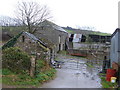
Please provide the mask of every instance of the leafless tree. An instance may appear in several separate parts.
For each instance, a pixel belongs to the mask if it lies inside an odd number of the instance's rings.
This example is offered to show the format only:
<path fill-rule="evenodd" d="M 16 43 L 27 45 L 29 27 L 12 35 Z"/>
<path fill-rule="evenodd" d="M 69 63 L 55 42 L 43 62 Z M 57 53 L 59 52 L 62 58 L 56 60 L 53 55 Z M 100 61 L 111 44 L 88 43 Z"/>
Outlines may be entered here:
<path fill-rule="evenodd" d="M 33 31 L 33 26 L 34 28 L 40 24 L 40 22 L 44 21 L 46 19 L 50 19 L 51 18 L 50 11 L 47 7 L 48 6 L 44 6 L 40 5 L 36 2 L 18 2 L 17 8 L 15 12 L 15 13 L 17 17 L 18 20 L 19 18 L 19 20 L 23 25 L 27 27 L 28 32 L 32 33 L 36 30 L 34 29 Z"/>

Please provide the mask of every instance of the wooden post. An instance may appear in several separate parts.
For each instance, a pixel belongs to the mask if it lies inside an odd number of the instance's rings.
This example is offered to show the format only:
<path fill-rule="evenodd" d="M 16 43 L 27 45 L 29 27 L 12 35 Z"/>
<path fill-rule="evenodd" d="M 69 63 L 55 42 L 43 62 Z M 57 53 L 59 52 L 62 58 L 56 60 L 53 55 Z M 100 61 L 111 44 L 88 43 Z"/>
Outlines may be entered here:
<path fill-rule="evenodd" d="M 31 63 L 30 72 L 30 76 L 33 77 L 34 77 L 35 71 L 35 56 L 32 56 L 31 59 Z"/>

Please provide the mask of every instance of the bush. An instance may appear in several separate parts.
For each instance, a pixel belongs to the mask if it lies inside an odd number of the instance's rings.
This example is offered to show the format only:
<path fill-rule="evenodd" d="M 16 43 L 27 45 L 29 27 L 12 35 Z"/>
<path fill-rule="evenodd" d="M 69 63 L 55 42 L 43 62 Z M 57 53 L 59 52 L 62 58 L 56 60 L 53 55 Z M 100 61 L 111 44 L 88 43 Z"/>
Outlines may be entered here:
<path fill-rule="evenodd" d="M 4 50 L 3 49 L 2 62 L 2 67 L 5 68 L 6 68 L 12 71 L 12 72 L 19 73 L 24 73 L 29 72 L 30 68 L 30 56 L 29 55 L 18 48 L 16 47 L 10 47 L 12 48 L 8 48 Z"/>
<path fill-rule="evenodd" d="M 36 60 L 36 67 L 39 68 L 43 68 L 45 65 L 45 61 L 43 60 Z"/>
<path fill-rule="evenodd" d="M 117 83 L 113 83 L 106 81 L 106 77 L 100 77 L 101 79 L 101 83 L 103 88 L 117 88 Z"/>
<path fill-rule="evenodd" d="M 14 73 L 12 72 L 8 69 L 2 69 L 2 75 L 10 75 Z"/>

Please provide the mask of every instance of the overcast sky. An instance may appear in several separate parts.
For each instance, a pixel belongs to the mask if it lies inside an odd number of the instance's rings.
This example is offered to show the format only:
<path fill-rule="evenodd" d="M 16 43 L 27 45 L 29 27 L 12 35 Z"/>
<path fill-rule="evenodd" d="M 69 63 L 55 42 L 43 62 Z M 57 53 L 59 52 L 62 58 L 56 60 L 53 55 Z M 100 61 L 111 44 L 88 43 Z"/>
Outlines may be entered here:
<path fill-rule="evenodd" d="M 120 0 L 1 0 L 0 7 L 0 15 L 11 16 L 13 17 L 14 15 L 15 6 L 18 1 L 35 1 L 41 4 L 45 4 L 46 5 L 50 8 L 53 18 L 52 21 L 58 25 L 62 26 L 79 27 L 87 26 L 91 27 L 95 27 L 97 31 L 105 32 L 109 33 L 113 33 L 118 26 L 118 1 L 120 1 Z"/>

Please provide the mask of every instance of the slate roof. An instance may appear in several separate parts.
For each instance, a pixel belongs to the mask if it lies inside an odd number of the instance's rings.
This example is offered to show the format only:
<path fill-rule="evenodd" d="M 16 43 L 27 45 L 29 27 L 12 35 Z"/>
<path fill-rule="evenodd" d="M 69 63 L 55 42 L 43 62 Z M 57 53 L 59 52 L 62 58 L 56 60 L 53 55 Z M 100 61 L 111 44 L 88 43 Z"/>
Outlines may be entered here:
<path fill-rule="evenodd" d="M 32 34 L 31 34 L 27 32 L 22 32 L 20 33 L 14 37 L 12 38 L 6 43 L 2 46 L 2 49 L 7 49 L 5 48 L 13 47 L 17 41 L 19 37 L 23 34 L 27 35 L 30 39 L 40 43 L 42 45 L 46 48 L 47 48 L 47 47 L 44 42 L 39 39 Z"/>
<path fill-rule="evenodd" d="M 43 42 L 44 42 L 45 45 L 49 48 L 53 48 L 55 44 L 54 44 L 49 40 L 47 38 L 46 39 L 44 35 L 41 35 L 37 38 L 39 39 Z M 39 34 L 38 32 L 37 34 Z"/>
<path fill-rule="evenodd" d="M 43 20 L 45 21 L 41 22 L 40 26 L 51 27 L 55 29 L 56 30 L 58 30 L 66 33 L 68 32 L 61 27 L 47 20 Z"/>
<path fill-rule="evenodd" d="M 32 39 L 36 41 L 39 40 L 39 39 L 34 36 L 34 35 L 27 32 L 22 32 Z"/>
<path fill-rule="evenodd" d="M 40 42 L 40 44 L 41 44 L 46 47 L 48 47 L 44 44 L 46 43 L 44 43 L 39 39 L 32 34 L 27 32 L 22 32 L 25 34 L 33 40 L 36 41 Z"/>

